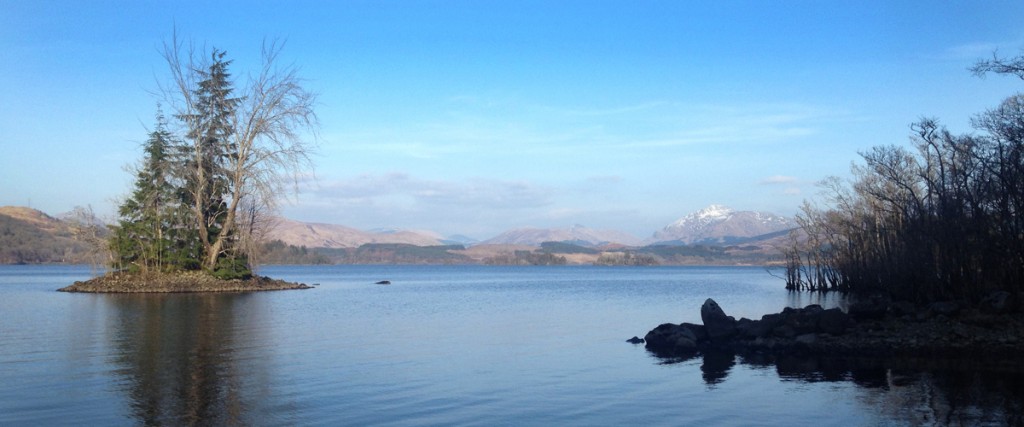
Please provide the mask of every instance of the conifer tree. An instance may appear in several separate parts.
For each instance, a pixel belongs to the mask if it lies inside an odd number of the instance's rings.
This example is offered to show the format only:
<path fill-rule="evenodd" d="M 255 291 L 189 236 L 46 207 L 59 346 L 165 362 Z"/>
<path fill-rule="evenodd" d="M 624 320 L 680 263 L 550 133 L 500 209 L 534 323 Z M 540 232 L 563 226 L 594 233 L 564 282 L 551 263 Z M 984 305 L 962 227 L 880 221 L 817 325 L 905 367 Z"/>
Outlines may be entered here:
<path fill-rule="evenodd" d="M 166 121 L 158 106 L 157 125 L 143 146 L 144 154 L 142 164 L 138 167 L 133 191 L 130 197 L 121 204 L 118 211 L 120 218 L 119 224 L 112 238 L 112 245 L 115 255 L 114 263 L 121 269 L 135 270 L 166 269 L 174 265 L 172 230 L 168 229 L 172 221 L 174 212 L 179 202 L 176 188 L 173 184 L 173 139 L 167 128 Z"/>
<path fill-rule="evenodd" d="M 223 253 L 231 249 L 230 245 L 218 244 L 222 230 L 231 238 L 231 224 L 226 224 L 229 216 L 229 202 L 232 191 L 228 172 L 232 154 L 236 151 L 232 141 L 236 109 L 241 99 L 232 97 L 233 87 L 228 67 L 232 62 L 225 59 L 225 52 L 213 49 L 208 67 L 195 70 L 201 79 L 191 94 L 191 107 L 177 117 L 185 123 L 187 131 L 186 137 L 191 143 L 191 154 L 186 162 L 186 176 L 184 196 L 191 207 L 195 228 L 206 259 L 202 263 L 204 267 L 211 270 L 215 269 Z M 228 246 L 217 250 L 215 246 Z"/>

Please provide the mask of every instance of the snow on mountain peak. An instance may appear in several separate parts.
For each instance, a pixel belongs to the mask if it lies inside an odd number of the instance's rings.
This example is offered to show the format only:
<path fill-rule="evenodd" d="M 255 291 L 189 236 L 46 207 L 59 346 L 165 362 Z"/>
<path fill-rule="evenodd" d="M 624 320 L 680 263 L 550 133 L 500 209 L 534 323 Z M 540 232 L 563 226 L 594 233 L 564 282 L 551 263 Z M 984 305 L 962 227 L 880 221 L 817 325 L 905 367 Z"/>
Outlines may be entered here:
<path fill-rule="evenodd" d="M 726 218 L 733 213 L 733 209 L 723 205 L 712 204 L 696 213 L 696 217 L 700 219 L 722 219 Z"/>
<path fill-rule="evenodd" d="M 655 234 L 648 240 L 653 242 L 670 241 L 678 241 L 689 244 L 694 242 L 713 241 L 721 242 L 736 238 L 754 237 L 791 228 L 795 226 L 790 219 L 769 213 L 749 211 L 735 211 L 727 206 L 719 205 L 710 205 L 698 211 L 685 216 L 674 222 Z"/>
<path fill-rule="evenodd" d="M 708 224 L 714 222 L 718 222 L 727 219 L 735 211 L 727 206 L 712 204 L 707 207 L 683 217 L 671 224 L 665 228 L 675 228 L 692 227 L 698 224 Z"/>

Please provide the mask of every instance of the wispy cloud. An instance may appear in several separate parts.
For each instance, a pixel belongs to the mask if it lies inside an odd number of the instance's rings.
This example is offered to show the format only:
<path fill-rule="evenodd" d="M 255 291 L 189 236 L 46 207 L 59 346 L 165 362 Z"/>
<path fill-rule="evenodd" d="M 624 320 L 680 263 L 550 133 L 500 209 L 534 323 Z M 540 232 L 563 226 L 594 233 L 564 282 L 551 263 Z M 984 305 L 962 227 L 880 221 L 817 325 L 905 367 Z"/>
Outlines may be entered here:
<path fill-rule="evenodd" d="M 784 175 L 773 175 L 764 178 L 759 181 L 760 185 L 775 187 L 782 187 L 781 191 L 781 195 L 788 196 L 798 196 L 803 194 L 803 187 L 804 183 L 799 179 L 797 177 Z"/>
<path fill-rule="evenodd" d="M 836 121 L 851 120 L 849 115 L 829 108 L 792 103 L 735 105 L 731 104 L 690 105 L 679 102 L 653 101 L 646 103 L 598 108 L 558 107 L 460 97 L 449 110 L 436 113 L 433 118 L 417 122 L 359 129 L 331 137 L 344 142 L 346 149 L 408 158 L 433 159 L 470 154 L 511 155 L 549 155 L 583 149 L 655 149 L 700 144 L 733 144 L 785 142 L 818 134 L 819 129 Z"/>
<path fill-rule="evenodd" d="M 799 181 L 796 177 L 781 175 L 775 175 L 764 178 L 760 182 L 760 184 L 767 185 L 790 185 L 795 184 Z"/>
<path fill-rule="evenodd" d="M 544 206 L 551 202 L 551 189 L 525 182 L 476 179 L 461 181 L 419 179 L 404 173 L 388 173 L 386 174 L 362 175 L 348 179 L 323 184 L 313 192 L 320 199 L 343 203 L 355 201 L 369 203 L 375 205 L 387 205 L 394 200 L 406 200 L 419 207 L 432 207 L 443 206 L 448 209 L 467 208 L 520 209 Z"/>

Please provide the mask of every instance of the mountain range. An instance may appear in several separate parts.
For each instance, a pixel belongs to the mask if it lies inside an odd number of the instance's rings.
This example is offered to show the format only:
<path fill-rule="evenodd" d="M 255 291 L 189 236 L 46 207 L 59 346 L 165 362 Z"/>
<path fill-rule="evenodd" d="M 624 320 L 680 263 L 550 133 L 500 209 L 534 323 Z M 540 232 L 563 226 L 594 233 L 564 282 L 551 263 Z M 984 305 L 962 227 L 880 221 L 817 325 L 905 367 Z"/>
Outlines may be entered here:
<path fill-rule="evenodd" d="M 793 219 L 764 212 L 738 211 L 719 205 L 711 205 L 699 211 L 686 215 L 644 239 L 619 231 L 593 229 L 580 225 L 563 228 L 524 228 L 507 231 L 484 241 L 477 241 L 464 236 L 446 237 L 432 231 L 391 229 L 366 231 L 336 224 L 308 223 L 279 217 L 276 226 L 267 235 L 268 240 L 278 240 L 297 247 L 340 249 L 356 248 L 368 244 L 397 244 L 419 246 L 461 245 L 468 247 L 504 246 L 527 247 L 539 247 L 546 242 L 566 243 L 583 247 L 605 250 L 651 245 L 672 246 L 692 245 L 723 246 L 764 242 L 796 227 Z M 32 241 L 46 247 L 45 253 L 32 253 L 30 259 L 47 262 L 76 257 L 82 250 L 81 245 L 73 241 L 69 227 L 62 221 L 30 207 L 0 207 L 0 241 L 9 252 L 22 254 L 20 258 L 11 256 L 8 262 L 24 259 L 29 250 L 19 244 Z M 72 247 L 69 253 L 60 248 Z"/>
<path fill-rule="evenodd" d="M 565 228 L 523 228 L 507 231 L 484 241 L 478 242 L 464 236 L 445 237 L 431 231 L 407 230 L 389 230 L 363 231 L 339 225 L 301 222 L 282 218 L 277 227 L 269 233 L 268 237 L 296 246 L 304 246 L 312 248 L 353 248 L 370 243 L 427 246 L 458 244 L 467 246 L 482 245 L 510 245 L 539 247 L 543 242 L 560 242 L 595 248 L 622 247 L 634 247 L 648 245 L 696 245 L 722 246 L 748 243 L 772 238 L 796 227 L 794 219 L 765 212 L 747 211 L 737 211 L 723 205 L 712 205 L 681 218 L 644 239 L 620 231 L 591 229 L 580 224 Z"/>

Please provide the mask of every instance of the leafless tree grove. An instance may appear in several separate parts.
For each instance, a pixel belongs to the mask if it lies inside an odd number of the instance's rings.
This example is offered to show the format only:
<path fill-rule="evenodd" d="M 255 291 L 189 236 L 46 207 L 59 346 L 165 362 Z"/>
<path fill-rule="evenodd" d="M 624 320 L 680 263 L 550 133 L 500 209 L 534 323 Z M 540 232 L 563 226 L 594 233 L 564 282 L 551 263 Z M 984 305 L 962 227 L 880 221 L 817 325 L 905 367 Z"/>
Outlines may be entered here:
<path fill-rule="evenodd" d="M 847 184 L 834 179 L 825 182 L 826 208 L 806 204 L 800 219 L 802 227 L 787 250 L 787 285 L 790 289 L 882 292 L 915 302 L 948 299 L 975 300 L 994 290 L 1024 291 L 1024 111 L 1024 94 L 1006 98 L 999 106 L 976 116 L 972 122 L 975 134 L 954 135 L 933 119 L 923 119 L 912 126 L 912 150 L 894 146 L 876 147 L 862 153 L 863 163 L 853 168 L 854 178 Z M 973 69 L 977 74 L 992 72 L 1013 74 L 1024 79 L 1024 59 L 980 61 Z"/>

